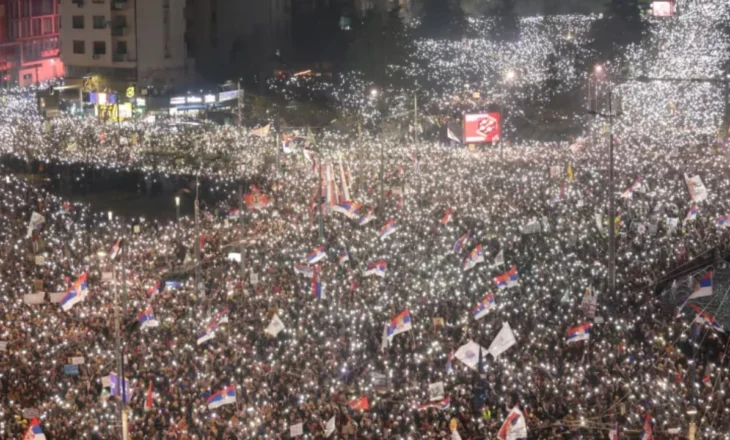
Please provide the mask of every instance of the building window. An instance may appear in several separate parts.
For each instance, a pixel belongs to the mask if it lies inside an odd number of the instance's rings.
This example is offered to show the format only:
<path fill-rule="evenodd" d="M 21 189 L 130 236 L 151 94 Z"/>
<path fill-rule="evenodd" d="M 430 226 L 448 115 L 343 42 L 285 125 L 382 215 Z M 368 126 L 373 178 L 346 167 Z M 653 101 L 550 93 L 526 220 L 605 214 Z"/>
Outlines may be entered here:
<path fill-rule="evenodd" d="M 125 41 L 118 41 L 117 44 L 117 48 L 116 53 L 120 55 L 124 55 L 127 54 L 127 42 Z"/>
<path fill-rule="evenodd" d="M 53 32 L 53 22 L 52 18 L 44 18 L 43 21 L 43 33 L 45 34 L 49 34 Z"/>
<path fill-rule="evenodd" d="M 85 42 L 82 40 L 74 40 L 73 43 L 73 53 L 76 54 L 84 54 L 85 52 Z"/>
<path fill-rule="evenodd" d="M 106 43 L 103 41 L 94 41 L 93 46 L 93 54 L 96 55 L 102 55 L 106 54 Z"/>
<path fill-rule="evenodd" d="M 41 35 L 41 19 L 33 19 L 32 24 L 33 36 L 37 36 Z"/>
<path fill-rule="evenodd" d="M 102 16 L 93 16 L 93 25 L 94 29 L 104 29 L 106 26 L 106 21 L 105 16 L 101 15 Z"/>
<path fill-rule="evenodd" d="M 73 29 L 84 29 L 84 18 L 83 14 L 78 16 L 73 16 L 72 19 L 72 25 Z"/>
<path fill-rule="evenodd" d="M 103 4 L 104 2 L 104 0 L 92 0 L 92 3 L 95 4 Z"/>

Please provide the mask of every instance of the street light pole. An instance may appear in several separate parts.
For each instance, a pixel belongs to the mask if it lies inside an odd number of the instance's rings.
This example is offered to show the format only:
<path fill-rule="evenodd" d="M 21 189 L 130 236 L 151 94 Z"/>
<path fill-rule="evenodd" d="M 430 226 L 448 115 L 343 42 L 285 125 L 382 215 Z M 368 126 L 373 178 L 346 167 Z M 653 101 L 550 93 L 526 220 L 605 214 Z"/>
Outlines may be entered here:
<path fill-rule="evenodd" d="M 245 269 L 244 254 L 245 250 L 244 241 L 244 225 L 243 218 L 244 210 L 243 187 L 242 181 L 239 185 L 239 212 L 238 219 L 240 228 L 241 238 L 240 256 L 240 260 L 241 282 L 243 283 L 245 276 Z"/>
<path fill-rule="evenodd" d="M 609 279 L 609 295 L 612 296 L 615 294 L 616 282 L 615 259 L 615 219 L 616 215 L 615 208 L 614 185 L 614 168 L 613 127 L 612 90 L 612 88 L 608 89 L 608 100 L 609 110 L 608 114 L 609 122 L 609 180 L 608 184 L 609 206 L 609 247 L 608 245 L 609 259 L 608 271 Z"/>
<path fill-rule="evenodd" d="M 418 128 L 418 106 L 417 95 L 418 94 L 414 93 L 414 136 L 415 142 L 417 145 L 419 141 Z"/>
<path fill-rule="evenodd" d="M 238 92 L 237 97 L 238 101 L 237 104 L 238 122 L 239 128 L 242 124 L 242 118 L 243 96 L 243 91 L 241 87 L 241 82 L 240 77 L 237 84 L 238 88 Z"/>
<path fill-rule="evenodd" d="M 176 221 L 179 225 L 180 217 L 180 197 L 178 196 L 175 197 L 176 211 Z"/>

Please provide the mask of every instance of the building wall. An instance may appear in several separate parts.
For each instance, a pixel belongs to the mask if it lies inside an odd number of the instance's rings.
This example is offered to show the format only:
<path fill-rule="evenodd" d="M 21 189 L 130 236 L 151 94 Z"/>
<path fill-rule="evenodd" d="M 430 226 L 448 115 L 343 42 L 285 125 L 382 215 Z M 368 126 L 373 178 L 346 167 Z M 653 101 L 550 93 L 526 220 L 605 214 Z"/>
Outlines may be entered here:
<path fill-rule="evenodd" d="M 81 7 L 70 0 L 63 0 L 61 7 L 61 58 L 67 69 L 68 77 L 76 78 L 95 73 L 117 77 L 136 77 L 136 56 L 134 6 L 134 0 L 119 1 L 115 0 L 84 0 Z M 94 23 L 95 17 L 102 17 L 105 24 L 102 28 L 95 28 Z M 126 43 L 126 55 L 118 52 L 120 42 Z M 74 28 L 74 20 L 78 22 L 83 21 L 83 28 Z M 103 46 L 103 53 L 94 50 L 96 45 Z"/>
<path fill-rule="evenodd" d="M 60 45 L 58 29 L 60 24 L 60 18 L 58 14 L 57 0 L 0 0 L 0 70 L 3 74 L 2 81 L 14 81 L 21 85 L 28 85 L 35 82 L 44 81 L 64 75 L 64 67 L 59 57 Z"/>

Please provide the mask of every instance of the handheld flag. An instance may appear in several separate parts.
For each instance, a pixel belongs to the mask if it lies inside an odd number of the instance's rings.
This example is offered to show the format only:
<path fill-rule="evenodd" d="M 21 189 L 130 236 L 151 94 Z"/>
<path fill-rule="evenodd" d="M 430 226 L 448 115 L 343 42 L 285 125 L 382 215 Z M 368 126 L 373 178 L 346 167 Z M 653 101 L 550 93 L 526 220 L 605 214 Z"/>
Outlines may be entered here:
<path fill-rule="evenodd" d="M 146 291 L 146 295 L 151 298 L 155 295 L 159 293 L 163 290 L 165 286 L 161 281 L 157 281 L 153 286 Z"/>
<path fill-rule="evenodd" d="M 363 271 L 363 276 L 366 277 L 373 275 L 383 278 L 386 274 L 387 268 L 387 262 L 383 261 L 379 261 L 371 263 L 367 266 L 367 270 Z"/>
<path fill-rule="evenodd" d="M 324 284 L 320 281 L 319 280 L 319 276 L 316 276 L 312 278 L 312 297 L 320 299 L 324 299 L 325 297 L 324 288 Z"/>
<path fill-rule="evenodd" d="M 370 408 L 368 397 L 364 396 L 357 399 L 348 402 L 348 406 L 354 410 L 356 411 L 359 410 L 369 410 Z"/>
<path fill-rule="evenodd" d="M 395 220 L 391 219 L 382 227 L 379 234 L 379 238 L 382 240 L 389 236 L 390 235 L 395 232 L 396 228 L 396 225 Z"/>
<path fill-rule="evenodd" d="M 446 208 L 446 210 L 443 216 L 440 221 L 442 226 L 444 226 L 452 220 L 452 209 L 450 208 Z"/>
<path fill-rule="evenodd" d="M 496 359 L 500 355 L 507 350 L 517 342 L 515 337 L 508 322 L 505 322 L 502 327 L 502 328 L 490 345 L 488 351 Z"/>
<path fill-rule="evenodd" d="M 86 298 L 88 291 L 87 274 L 85 273 L 80 275 L 61 300 L 60 304 L 63 310 L 66 311 L 70 310 L 73 306 Z"/>
<path fill-rule="evenodd" d="M 481 245 L 477 245 L 469 254 L 464 261 L 463 270 L 467 271 L 473 268 L 479 263 L 484 261 L 484 256 L 483 251 Z"/>
<path fill-rule="evenodd" d="M 333 206 L 332 210 L 343 214 L 347 217 L 351 219 L 359 219 L 359 212 L 362 207 L 362 205 L 356 202 L 350 201 L 346 201 Z"/>
<path fill-rule="evenodd" d="M 236 394 L 234 386 L 228 386 L 222 390 L 217 392 L 209 397 L 208 396 L 207 403 L 209 409 L 214 409 L 226 405 L 231 404 L 236 402 Z"/>
<path fill-rule="evenodd" d="M 390 339 L 401 333 L 409 331 L 412 329 L 411 317 L 409 311 L 406 309 L 393 319 L 392 319 L 387 329 L 387 337 Z"/>
<path fill-rule="evenodd" d="M 717 228 L 725 228 L 730 227 L 730 214 L 725 214 L 725 215 L 718 217 L 716 224 Z"/>
<path fill-rule="evenodd" d="M 498 276 L 493 279 L 495 286 L 501 289 L 505 288 L 509 288 L 515 286 L 519 284 L 518 275 L 516 265 L 513 265 L 508 271 Z"/>
<path fill-rule="evenodd" d="M 38 418 L 33 418 L 30 423 L 26 432 L 22 440 L 46 440 L 46 437 L 40 425 Z"/>
<path fill-rule="evenodd" d="M 369 223 L 373 220 L 375 219 L 374 210 L 370 209 L 366 215 L 359 218 L 358 223 L 361 226 L 367 225 Z"/>
<path fill-rule="evenodd" d="M 694 221 L 697 215 L 698 211 L 698 207 L 696 204 L 692 205 L 687 214 L 684 220 L 684 223 L 691 221 Z"/>
<path fill-rule="evenodd" d="M 567 341 L 568 343 L 581 341 L 585 340 L 589 340 L 590 336 L 590 331 L 591 323 L 585 323 L 571 328 L 567 331 Z"/>
<path fill-rule="evenodd" d="M 708 313 L 703 311 L 700 307 L 694 304 L 689 305 L 697 314 L 695 321 L 696 322 L 702 325 L 708 325 L 714 330 L 725 333 L 723 328 L 716 320 L 713 316 Z"/>
<path fill-rule="evenodd" d="M 144 410 L 147 411 L 151 409 L 152 408 L 153 400 L 153 395 L 152 391 L 153 387 L 153 383 L 154 382 L 150 381 L 147 391 L 144 404 Z"/>
<path fill-rule="evenodd" d="M 157 321 L 154 315 L 153 311 L 152 306 L 147 306 L 138 316 L 138 320 L 140 324 L 140 329 L 155 327 L 159 327 L 159 321 Z"/>
<path fill-rule="evenodd" d="M 316 248 L 306 257 L 307 263 L 314 264 L 322 260 L 327 258 L 326 249 L 325 251 L 325 246 L 320 246 Z"/>
<path fill-rule="evenodd" d="M 493 306 L 495 301 L 493 293 L 488 293 L 480 303 L 473 309 L 472 314 L 475 320 L 478 320 L 487 315 Z"/>
<path fill-rule="evenodd" d="M 510 412 L 499 430 L 498 435 L 499 440 L 513 440 L 527 438 L 527 428 L 524 415 L 516 405 Z"/>
<path fill-rule="evenodd" d="M 109 253 L 109 259 L 112 261 L 116 260 L 116 259 L 120 252 L 122 239 L 117 239 L 113 246 L 112 247 Z"/>
<path fill-rule="evenodd" d="M 443 399 L 439 401 L 426 403 L 419 406 L 418 409 L 421 410 L 432 408 L 443 410 L 450 408 L 450 396 L 448 396 Z"/>
<path fill-rule="evenodd" d="M 468 231 L 458 239 L 455 243 L 452 249 L 454 253 L 460 253 L 463 248 L 469 239 L 470 237 L 470 231 Z"/>

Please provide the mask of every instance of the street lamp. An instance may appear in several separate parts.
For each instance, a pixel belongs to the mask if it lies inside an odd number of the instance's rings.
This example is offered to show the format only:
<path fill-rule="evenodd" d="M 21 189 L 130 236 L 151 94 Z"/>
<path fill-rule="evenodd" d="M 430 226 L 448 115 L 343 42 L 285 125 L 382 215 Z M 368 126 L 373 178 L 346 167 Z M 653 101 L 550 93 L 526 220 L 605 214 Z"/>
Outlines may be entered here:
<path fill-rule="evenodd" d="M 514 70 L 510 69 L 506 74 L 506 79 L 509 81 L 513 80 L 515 78 L 515 74 L 516 75 Z"/>
<path fill-rule="evenodd" d="M 108 211 L 108 219 L 110 223 L 113 219 L 113 213 L 110 209 L 110 211 Z"/>
<path fill-rule="evenodd" d="M 600 74 L 601 73 L 603 72 L 603 66 L 599 64 L 594 67 L 595 72 Z"/>
<path fill-rule="evenodd" d="M 175 197 L 176 213 L 176 220 L 179 224 L 180 214 L 180 197 L 178 196 Z"/>
<path fill-rule="evenodd" d="M 378 91 L 376 88 L 372 88 L 370 92 L 370 96 L 373 98 L 377 97 L 379 92 Z"/>

